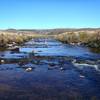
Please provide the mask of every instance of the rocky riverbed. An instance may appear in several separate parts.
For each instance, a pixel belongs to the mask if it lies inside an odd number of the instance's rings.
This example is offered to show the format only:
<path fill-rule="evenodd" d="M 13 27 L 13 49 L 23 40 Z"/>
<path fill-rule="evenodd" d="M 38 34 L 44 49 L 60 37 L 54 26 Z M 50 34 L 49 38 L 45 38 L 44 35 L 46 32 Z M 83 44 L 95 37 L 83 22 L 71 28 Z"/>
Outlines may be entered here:
<path fill-rule="evenodd" d="M 100 96 L 100 53 L 93 52 L 88 48 L 80 46 L 75 46 L 67 44 L 63 44 L 60 42 L 56 40 L 52 39 L 48 39 L 42 38 L 43 39 L 37 38 L 39 39 L 32 39 L 31 41 L 27 42 L 21 46 L 20 45 L 19 51 L 15 51 L 7 50 L 0 51 L 0 100 L 52 100 L 99 100 Z"/>

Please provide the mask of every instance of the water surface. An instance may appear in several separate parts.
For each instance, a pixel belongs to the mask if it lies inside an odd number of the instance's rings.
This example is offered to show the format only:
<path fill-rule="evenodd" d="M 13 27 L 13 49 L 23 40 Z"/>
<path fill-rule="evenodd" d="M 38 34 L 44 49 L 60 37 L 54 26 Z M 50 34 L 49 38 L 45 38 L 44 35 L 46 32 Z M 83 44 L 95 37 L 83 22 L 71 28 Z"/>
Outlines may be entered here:
<path fill-rule="evenodd" d="M 62 44 L 62 43 L 56 40 L 52 39 L 33 39 L 22 46 L 20 47 L 20 51 L 18 52 L 13 52 L 9 50 L 4 51 L 0 51 L 0 57 L 1 61 L 0 68 L 0 100 L 99 100 L 100 96 L 100 53 L 95 53 L 93 52 L 88 48 L 81 46 L 75 46 L 66 44 Z M 29 71 L 28 68 L 32 68 Z"/>

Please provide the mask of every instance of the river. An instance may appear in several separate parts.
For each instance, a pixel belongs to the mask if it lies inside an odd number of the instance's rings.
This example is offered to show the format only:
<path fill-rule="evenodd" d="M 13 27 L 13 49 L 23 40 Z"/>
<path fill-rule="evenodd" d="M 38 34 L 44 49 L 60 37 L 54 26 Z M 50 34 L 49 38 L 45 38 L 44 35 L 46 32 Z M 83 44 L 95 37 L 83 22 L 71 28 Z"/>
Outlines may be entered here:
<path fill-rule="evenodd" d="M 43 38 L 39 38 L 37 39 L 33 39 L 20 46 L 20 47 L 19 51 L 14 51 L 6 50 L 0 51 L 0 57 L 1 61 L 0 68 L 0 100 L 99 100 L 100 98 L 100 53 L 92 52 L 91 49 L 87 48 L 83 46 L 75 45 L 77 46 L 66 44 L 64 44 L 58 41 L 53 39 Z"/>

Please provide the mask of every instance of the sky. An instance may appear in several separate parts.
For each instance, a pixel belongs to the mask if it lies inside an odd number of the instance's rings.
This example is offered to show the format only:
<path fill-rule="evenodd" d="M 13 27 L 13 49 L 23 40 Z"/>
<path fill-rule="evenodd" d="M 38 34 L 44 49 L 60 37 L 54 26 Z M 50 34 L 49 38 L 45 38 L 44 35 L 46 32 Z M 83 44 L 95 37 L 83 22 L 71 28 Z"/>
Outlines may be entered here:
<path fill-rule="evenodd" d="M 21 29 L 45 29 L 62 28 L 96 28 L 100 27 L 100 0 L 0 0 L 0 29 L 6 29 L 10 28 Z"/>

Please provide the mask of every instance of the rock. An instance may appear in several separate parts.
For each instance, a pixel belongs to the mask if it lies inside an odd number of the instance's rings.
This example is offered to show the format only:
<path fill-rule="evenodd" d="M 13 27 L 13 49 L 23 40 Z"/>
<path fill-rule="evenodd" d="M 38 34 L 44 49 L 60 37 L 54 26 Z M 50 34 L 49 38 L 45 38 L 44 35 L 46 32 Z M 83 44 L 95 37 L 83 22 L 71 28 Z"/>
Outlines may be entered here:
<path fill-rule="evenodd" d="M 73 59 L 72 64 L 76 63 L 77 60 L 75 59 Z"/>
<path fill-rule="evenodd" d="M 13 46 L 15 47 L 9 47 L 8 50 L 14 51 L 18 51 L 19 53 L 19 47 L 17 46 Z"/>
<path fill-rule="evenodd" d="M 20 67 L 26 70 L 25 71 L 29 72 L 33 70 L 35 68 L 34 65 L 35 64 L 27 63 L 29 64 L 25 64 Z"/>
<path fill-rule="evenodd" d="M 85 78 L 86 77 L 82 75 L 78 76 L 81 78 Z"/>
<path fill-rule="evenodd" d="M 70 43 L 71 45 L 75 45 L 75 43 Z"/>
<path fill-rule="evenodd" d="M 58 68 L 62 71 L 66 70 L 66 66 L 64 66 L 62 67 Z"/>
<path fill-rule="evenodd" d="M 29 72 L 33 70 L 30 66 L 29 68 L 26 68 L 25 71 Z"/>
<path fill-rule="evenodd" d="M 2 60 L 0 62 L 3 63 L 6 61 Z"/>

